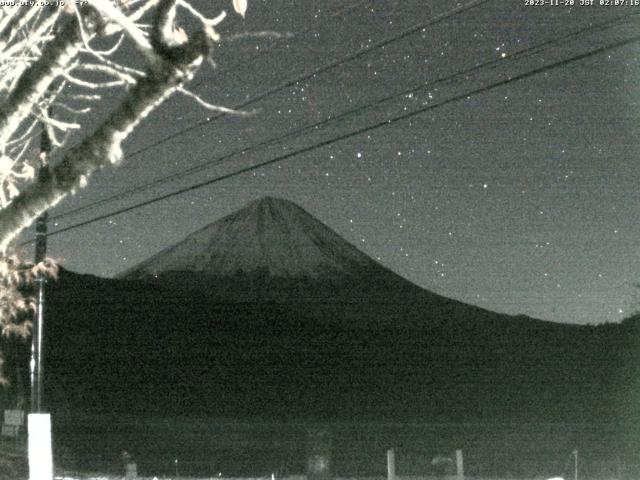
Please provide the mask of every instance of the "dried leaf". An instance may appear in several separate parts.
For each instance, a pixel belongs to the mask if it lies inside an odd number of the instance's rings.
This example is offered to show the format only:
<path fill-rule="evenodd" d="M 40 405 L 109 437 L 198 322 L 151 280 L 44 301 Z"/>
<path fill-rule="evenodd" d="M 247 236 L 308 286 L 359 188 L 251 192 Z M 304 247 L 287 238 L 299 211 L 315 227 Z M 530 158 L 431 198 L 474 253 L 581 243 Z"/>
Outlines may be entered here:
<path fill-rule="evenodd" d="M 233 0 L 233 6 L 235 11 L 239 14 L 244 17 L 246 12 L 247 6 L 247 0 Z"/>
<path fill-rule="evenodd" d="M 188 42 L 188 36 L 186 32 L 183 28 L 179 27 L 178 27 L 173 30 L 173 38 L 176 43 L 181 44 Z"/>
<path fill-rule="evenodd" d="M 19 191 L 12 180 L 8 180 L 7 183 L 7 189 L 9 196 L 10 199 L 12 199 L 19 195 Z"/>
<path fill-rule="evenodd" d="M 23 163 L 21 175 L 23 178 L 31 180 L 35 178 L 35 170 L 32 166 L 27 163 Z"/>

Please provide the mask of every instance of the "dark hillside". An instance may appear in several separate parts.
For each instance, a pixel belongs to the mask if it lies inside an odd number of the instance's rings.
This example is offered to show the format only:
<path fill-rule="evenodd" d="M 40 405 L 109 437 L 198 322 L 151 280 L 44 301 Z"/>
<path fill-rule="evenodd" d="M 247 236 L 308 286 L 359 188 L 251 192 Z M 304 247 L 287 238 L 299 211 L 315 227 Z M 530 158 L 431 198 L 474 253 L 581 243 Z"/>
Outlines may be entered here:
<path fill-rule="evenodd" d="M 334 293 L 335 302 L 320 298 L 321 287 L 311 289 L 317 297 L 289 302 L 275 299 L 233 300 L 228 281 L 225 295 L 215 295 L 217 279 L 201 279 L 198 285 L 188 281 L 181 289 L 176 283 L 99 279 L 63 271 L 59 282 L 51 285 L 46 337 L 48 377 L 54 406 L 68 405 L 91 411 L 153 412 L 171 414 L 185 412 L 240 417 L 289 418 L 293 416 L 327 419 L 351 418 L 528 419 L 573 421 L 612 420 L 625 414 L 627 389 L 638 357 L 631 338 L 625 338 L 626 329 L 619 326 L 594 327 L 563 325 L 526 318 L 500 315 L 428 294 L 421 298 L 417 292 L 406 305 L 364 292 L 350 300 Z"/>

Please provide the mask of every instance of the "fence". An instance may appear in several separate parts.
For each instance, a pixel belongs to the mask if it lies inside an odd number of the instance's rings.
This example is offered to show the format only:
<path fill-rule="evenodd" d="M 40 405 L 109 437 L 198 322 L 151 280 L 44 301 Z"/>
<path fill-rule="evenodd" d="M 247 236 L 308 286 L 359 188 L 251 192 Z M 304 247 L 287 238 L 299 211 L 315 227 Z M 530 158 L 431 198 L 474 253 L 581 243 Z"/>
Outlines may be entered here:
<path fill-rule="evenodd" d="M 122 452 L 126 450 L 136 463 L 140 477 L 176 477 L 229 478 L 270 478 L 272 474 L 278 479 L 309 473 L 309 457 L 325 463 L 332 478 L 388 478 L 388 450 L 393 448 L 396 480 L 442 479 L 456 473 L 456 449 L 463 452 L 465 476 L 471 478 L 501 478 L 542 479 L 561 476 L 567 480 L 574 480 L 577 449 L 578 480 L 636 479 L 640 477 L 640 466 L 636 462 L 640 428 L 628 425 L 556 424 L 349 423 L 329 424 L 256 422 L 246 423 L 191 419 L 158 419 L 146 420 L 102 417 L 54 418 L 54 454 L 56 465 L 72 470 L 123 473 Z M 433 461 L 439 457 L 452 459 L 442 464 Z M 322 438 L 322 445 L 314 444 L 314 439 Z M 318 435 L 319 428 L 330 435 Z"/>

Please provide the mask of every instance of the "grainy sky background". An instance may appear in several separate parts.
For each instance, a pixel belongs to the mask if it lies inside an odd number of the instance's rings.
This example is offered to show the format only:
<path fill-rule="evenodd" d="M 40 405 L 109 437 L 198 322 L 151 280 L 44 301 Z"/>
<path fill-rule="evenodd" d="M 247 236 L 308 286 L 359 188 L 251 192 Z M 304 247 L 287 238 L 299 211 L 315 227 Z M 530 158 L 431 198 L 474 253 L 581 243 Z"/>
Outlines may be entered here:
<path fill-rule="evenodd" d="M 229 12 L 222 33 L 276 31 L 286 35 L 285 39 L 245 38 L 221 44 L 213 54 L 218 68 L 201 70 L 191 89 L 213 103 L 232 107 L 421 24 L 426 27 L 263 98 L 247 107 L 258 111 L 251 117 L 217 118 L 182 95 L 174 98 L 152 115 L 126 144 L 127 159 L 120 168 L 99 173 L 82 192 L 53 210 L 52 217 L 209 161 L 210 167 L 51 221 L 51 232 L 119 209 L 419 109 L 426 111 L 232 178 L 50 237 L 49 252 L 72 270 L 110 277 L 255 199 L 267 195 L 291 199 L 375 259 L 426 289 L 492 310 L 564 322 L 593 323 L 619 320 L 640 307 L 639 204 L 638 118 L 640 87 L 640 43 L 607 48 L 638 35 L 640 6 L 552 5 L 531 6 L 524 0 L 470 2 L 443 0 L 326 0 L 320 1 L 250 0 L 245 20 Z M 365 105 L 356 113 L 285 141 L 220 160 L 231 153 Z M 231 7 L 231 0 L 195 2 L 209 17 Z M 432 25 L 428 23 L 468 3 L 477 5 Z M 581 60 L 561 62 L 586 53 Z M 400 92 L 386 103 L 377 101 Z M 540 68 L 545 71 L 517 79 Z"/>

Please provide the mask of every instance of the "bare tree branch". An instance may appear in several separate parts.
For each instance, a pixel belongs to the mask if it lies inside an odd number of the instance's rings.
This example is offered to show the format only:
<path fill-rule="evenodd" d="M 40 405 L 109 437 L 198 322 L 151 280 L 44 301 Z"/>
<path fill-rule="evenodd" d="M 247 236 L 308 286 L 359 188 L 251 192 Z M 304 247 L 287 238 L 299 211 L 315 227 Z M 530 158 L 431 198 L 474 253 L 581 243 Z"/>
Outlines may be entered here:
<path fill-rule="evenodd" d="M 70 22 L 46 47 L 39 60 L 26 69 L 0 110 L 0 144 L 5 143 L 18 128 L 22 122 L 29 114 L 33 106 L 45 93 L 48 87 L 57 76 L 63 73 L 65 68 L 78 54 L 81 43 L 80 25 L 76 22 Z M 87 10 L 87 17 L 93 19 L 87 22 L 89 28 L 96 31 L 101 23 L 92 10 Z"/>
<path fill-rule="evenodd" d="M 137 27 L 133 21 L 129 18 L 111 2 L 104 0 L 89 0 L 89 2 L 93 7 L 107 18 L 119 25 L 128 37 L 132 39 L 139 51 L 146 57 L 150 56 L 152 53 L 152 48 L 144 33 Z"/>
<path fill-rule="evenodd" d="M 207 34 L 196 32 L 190 41 L 183 45 L 173 46 L 164 44 L 165 36 L 155 38 L 154 51 L 159 53 L 157 61 L 149 67 L 144 78 L 138 80 L 130 92 L 121 104 L 99 128 L 79 145 L 68 152 L 60 163 L 54 167 L 48 181 L 36 183 L 27 187 L 0 212 L 0 250 L 5 251 L 18 232 L 25 228 L 40 214 L 86 183 L 88 177 L 97 170 L 111 164 L 119 164 L 123 155 L 121 147 L 122 143 L 139 123 L 187 80 L 191 78 L 211 49 Z M 166 25 L 167 18 L 172 18 L 174 3 L 168 0 L 161 3 L 158 15 L 156 36 L 160 30 L 160 25 Z"/>

